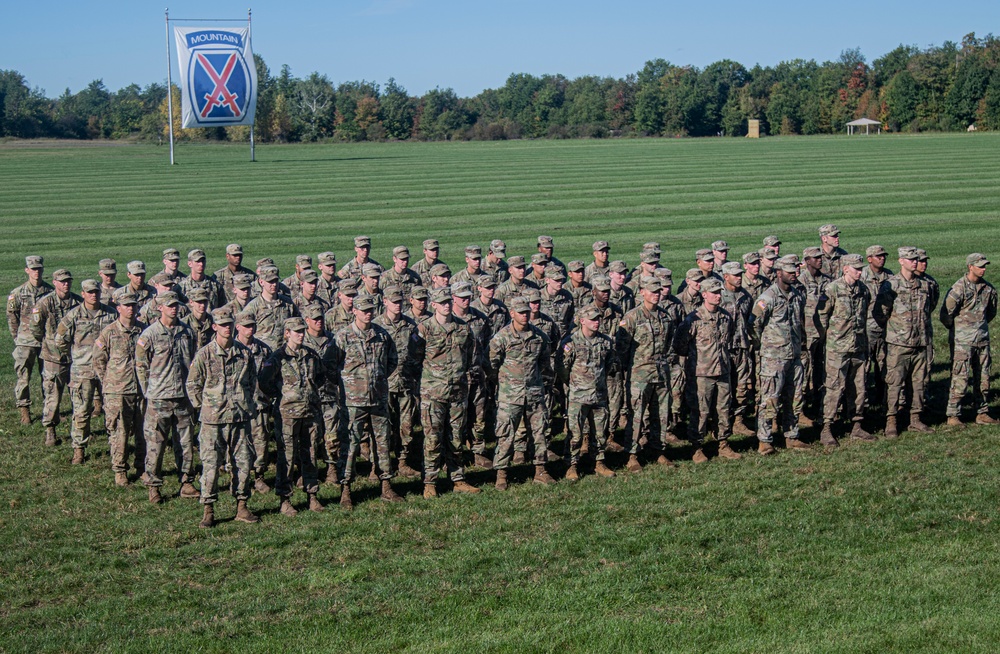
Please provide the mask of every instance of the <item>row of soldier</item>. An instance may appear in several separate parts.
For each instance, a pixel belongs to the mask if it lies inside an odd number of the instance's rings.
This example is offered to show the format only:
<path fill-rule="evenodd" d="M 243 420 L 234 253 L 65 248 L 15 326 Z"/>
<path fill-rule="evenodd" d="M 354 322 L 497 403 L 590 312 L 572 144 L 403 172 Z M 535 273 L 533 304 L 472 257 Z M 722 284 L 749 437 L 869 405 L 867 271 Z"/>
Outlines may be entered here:
<path fill-rule="evenodd" d="M 874 439 L 862 426 L 866 405 L 885 407 L 887 437 L 898 435 L 897 416 L 908 405 L 910 430 L 929 430 L 920 418 L 933 352 L 930 319 L 938 300 L 937 284 L 926 272 L 926 252 L 900 247 L 900 275 L 889 273 L 881 246 L 868 247 L 865 258 L 841 251 L 835 225 L 821 227 L 821 246 L 781 257 L 779 239 L 768 236 L 762 249 L 730 263 L 725 241 L 699 251 L 677 295 L 656 243 L 644 245 L 636 270 L 611 260 L 608 242 L 594 243 L 594 261 L 563 264 L 552 255 L 552 238 L 540 237 L 535 255 L 507 257 L 503 241 L 492 241 L 485 258 L 477 245 L 465 249 L 466 266 L 452 277 L 435 239 L 423 242 L 424 257 L 411 268 L 406 246 L 393 249 L 393 266 L 387 270 L 369 257 L 370 238 L 355 238 L 355 256 L 338 271 L 333 252 L 318 254 L 318 273 L 308 255 L 297 256 L 295 272 L 282 281 L 271 259 L 260 259 L 254 272 L 243 267 L 240 245 L 226 247 L 227 267 L 206 276 L 204 250 L 188 253 L 189 275 L 179 272 L 179 251 L 164 251 L 164 269 L 146 281 L 143 261 L 128 263 L 129 284 L 117 285 L 115 261 L 100 261 L 101 282 L 84 280 L 82 298 L 72 293 L 69 270 L 53 273 L 54 290 L 42 281 L 42 257 L 27 257 L 28 282 L 13 292 L 7 305 L 19 382 L 15 390 L 23 421 L 30 422 L 28 376 L 36 358 L 42 365 L 46 443 L 55 445 L 60 397 L 67 386 L 73 399 L 73 463 L 83 463 L 93 414 L 104 409 L 117 484 L 127 485 L 126 445 L 133 441 L 136 471 L 159 503 L 164 445 L 172 439 L 183 497 L 202 497 L 205 526 L 213 524 L 219 466 L 229 466 L 240 520 L 256 521 L 246 506 L 253 471 L 259 493 L 270 490 L 264 480 L 269 439 L 276 443 L 276 488 L 284 515 L 295 514 L 290 499 L 296 475 L 314 510 L 319 510 L 317 460 L 326 459 L 326 481 L 342 483 L 341 503 L 348 508 L 358 448 L 371 441 L 372 475 L 381 481 L 383 500 L 400 500 L 388 481 L 397 473 L 424 477 L 424 496 L 436 495 L 436 478 L 446 468 L 457 492 L 479 492 L 464 479 L 463 449 L 470 446 L 477 466 L 496 469 L 496 488 L 506 488 L 508 467 L 531 457 L 538 483 L 553 482 L 545 466 L 556 421 L 566 422 L 568 479 L 578 478 L 582 455 L 591 452 L 598 475 L 615 476 L 604 462 L 604 451 L 628 451 L 628 470 L 641 471 L 640 457 L 671 466 L 663 445 L 693 442 L 695 462 L 707 461 L 703 441 L 714 430 L 720 457 L 741 458 L 727 443 L 732 432 L 749 436 L 756 406 L 758 452 L 772 454 L 775 427 L 784 433 L 787 448 L 805 448 L 797 428 L 812 424 L 808 412 L 822 420 L 821 443 L 835 447 L 834 426 L 840 416 L 852 424 L 852 438 Z M 979 423 L 994 421 L 986 412 L 989 366 L 988 325 L 996 310 L 996 292 L 983 279 L 987 258 L 976 253 L 942 306 L 941 319 L 950 330 L 955 363 L 948 421 L 958 425 L 958 406 L 972 376 Z M 202 490 L 194 488 L 194 425 L 201 419 Z M 486 440 L 492 430 L 498 440 L 494 458 L 486 459 Z M 416 424 L 423 427 L 424 448 L 413 439 Z M 624 445 L 612 438 L 622 428 Z"/>

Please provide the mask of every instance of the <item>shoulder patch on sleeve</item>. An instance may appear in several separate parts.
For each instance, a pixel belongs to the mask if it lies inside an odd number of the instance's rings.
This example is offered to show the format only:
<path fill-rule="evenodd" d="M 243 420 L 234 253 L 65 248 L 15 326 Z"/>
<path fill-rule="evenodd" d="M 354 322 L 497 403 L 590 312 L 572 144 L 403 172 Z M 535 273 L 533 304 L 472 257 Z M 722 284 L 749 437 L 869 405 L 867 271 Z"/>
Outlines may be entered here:
<path fill-rule="evenodd" d="M 146 347 L 146 343 L 144 339 L 143 338 L 139 338 L 138 340 L 137 338 L 137 344 L 142 347 Z"/>
<path fill-rule="evenodd" d="M 762 309 L 766 309 L 767 305 L 766 301 L 764 300 L 759 300 L 756 305 Z"/>
<path fill-rule="evenodd" d="M 105 345 L 104 345 L 103 341 L 97 339 L 93 345 L 99 349 L 104 349 Z"/>
<path fill-rule="evenodd" d="M 568 342 L 563 347 L 564 352 L 569 353 L 572 349 L 572 344 Z"/>
<path fill-rule="evenodd" d="M 626 322 L 624 319 L 619 322 L 619 326 L 621 327 L 625 327 L 626 326 Z"/>

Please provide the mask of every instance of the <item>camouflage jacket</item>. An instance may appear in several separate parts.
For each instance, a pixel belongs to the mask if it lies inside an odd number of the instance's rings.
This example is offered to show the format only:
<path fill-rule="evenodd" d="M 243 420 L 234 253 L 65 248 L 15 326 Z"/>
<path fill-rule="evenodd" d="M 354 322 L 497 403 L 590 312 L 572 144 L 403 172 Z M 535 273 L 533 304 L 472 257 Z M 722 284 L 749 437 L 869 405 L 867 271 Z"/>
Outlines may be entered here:
<path fill-rule="evenodd" d="M 127 328 L 117 319 L 101 331 L 94 345 L 93 364 L 96 375 L 101 382 L 103 394 L 140 395 L 140 389 L 136 373 L 136 347 L 139 336 L 147 325 L 136 321 L 131 328 Z"/>
<path fill-rule="evenodd" d="M 298 312 L 290 297 L 279 293 L 271 301 L 267 301 L 261 294 L 248 303 L 244 311 L 255 316 L 257 328 L 257 336 L 275 350 L 284 344 L 284 321 L 291 317 L 297 316 Z"/>
<path fill-rule="evenodd" d="M 798 281 L 806 298 L 804 330 L 807 344 L 823 340 L 826 329 L 826 319 L 825 304 L 827 299 L 826 294 L 826 287 L 833 280 L 821 272 L 815 276 L 810 273 L 807 267 L 803 267 L 799 276 Z"/>
<path fill-rule="evenodd" d="M 666 295 L 661 295 L 659 306 L 666 311 L 668 319 L 674 332 L 687 315 L 684 305 L 678 297 L 672 294 Z M 672 339 L 668 359 L 672 366 L 680 362 L 680 358 L 685 353 L 679 353 L 674 350 L 673 345 Z"/>
<path fill-rule="evenodd" d="M 385 313 L 374 319 L 374 322 L 386 330 L 394 342 L 397 354 L 398 364 L 389 376 L 388 381 L 390 393 L 400 393 L 407 392 L 414 395 L 418 395 L 421 375 L 421 363 L 418 346 L 420 339 L 417 328 L 417 323 L 410 318 L 402 315 L 395 321 L 390 320 Z"/>
<path fill-rule="evenodd" d="M 747 273 L 743 273 L 743 277 L 742 288 L 748 292 L 754 303 L 763 291 L 772 284 L 772 281 L 759 274 L 752 277 Z"/>
<path fill-rule="evenodd" d="M 94 344 L 103 329 L 117 319 L 117 313 L 102 303 L 93 311 L 87 309 L 83 304 L 79 304 L 65 314 L 57 329 L 55 342 L 60 352 L 64 357 L 68 356 L 70 360 L 70 374 L 71 384 L 77 381 L 95 379 L 96 375 L 93 365 Z"/>
<path fill-rule="evenodd" d="M 599 268 L 595 260 L 585 267 L 584 272 L 584 281 L 588 283 L 592 282 L 593 277 L 598 276 L 602 276 L 606 277 L 610 276 L 610 268 L 608 264 Z"/>
<path fill-rule="evenodd" d="M 599 332 L 590 337 L 585 336 L 582 329 L 578 329 L 564 340 L 556 353 L 556 368 L 560 379 L 568 385 L 567 400 L 578 404 L 605 405 L 608 400 L 607 378 L 613 368 L 618 367 L 614 341 L 605 334 Z"/>
<path fill-rule="evenodd" d="M 513 278 L 509 278 L 498 286 L 494 296 L 494 300 L 509 305 L 508 300 L 513 297 L 524 294 L 528 289 L 538 289 L 537 285 L 532 282 L 526 277 L 520 284 L 516 283 Z"/>
<path fill-rule="evenodd" d="M 547 288 L 543 287 L 540 292 L 541 297 L 540 310 L 549 316 L 559 325 L 561 334 L 568 335 L 574 324 L 575 305 L 573 296 L 564 288 L 554 295 L 550 295 Z"/>
<path fill-rule="evenodd" d="M 908 347 L 925 347 L 930 343 L 928 330 L 930 307 L 930 293 L 926 282 L 917 277 L 908 281 L 901 275 L 897 275 L 882 283 L 872 313 L 874 320 L 885 329 L 886 343 Z"/>
<path fill-rule="evenodd" d="M 419 275 L 409 268 L 405 268 L 401 273 L 396 271 L 395 268 L 391 268 L 382 273 L 379 279 L 379 288 L 384 290 L 387 286 L 398 286 L 402 291 L 405 300 L 408 300 L 413 288 L 423 284 Z"/>
<path fill-rule="evenodd" d="M 207 424 L 232 424 L 248 422 L 255 416 L 256 410 L 255 394 L 257 389 L 257 370 L 253 355 L 245 346 L 235 340 L 228 349 L 222 348 L 214 338 L 210 343 L 198 350 L 193 359 L 186 383 L 187 394 L 194 409 L 200 411 L 200 422 Z"/>
<path fill-rule="evenodd" d="M 501 330 L 509 321 L 509 313 L 506 305 L 494 299 L 489 306 L 483 304 L 479 296 L 470 303 L 471 308 L 475 309 L 484 314 L 490 322 L 490 334 L 495 334 Z"/>
<path fill-rule="evenodd" d="M 201 320 L 197 319 L 193 313 L 189 313 L 179 320 L 184 323 L 191 329 L 195 336 L 195 350 L 196 352 L 213 340 L 214 335 L 212 315 L 206 311 Z"/>
<path fill-rule="evenodd" d="M 398 364 L 398 356 L 394 341 L 385 329 L 376 324 L 372 324 L 369 330 L 361 331 L 354 322 L 338 330 L 335 337 L 337 347 L 336 358 L 337 368 L 341 370 L 341 376 L 346 406 L 363 407 L 384 407 L 388 399 L 388 379 Z"/>
<path fill-rule="evenodd" d="M 703 300 L 700 293 L 693 290 L 693 287 L 687 286 L 677 297 L 683 305 L 685 316 L 693 312 L 702 304 Z"/>
<path fill-rule="evenodd" d="M 826 289 L 827 302 L 824 308 L 828 321 L 826 343 L 826 351 L 867 357 L 868 341 L 867 317 L 870 313 L 871 296 L 867 285 L 860 281 L 852 285 L 842 276 L 828 285 Z"/>
<path fill-rule="evenodd" d="M 489 349 L 489 373 L 498 389 L 498 402 L 517 405 L 535 405 L 544 401 L 545 393 L 545 385 L 544 378 L 552 378 L 551 350 L 552 346 L 548 338 L 541 330 L 529 324 L 527 329 L 521 333 L 510 323 L 491 338 Z"/>
<path fill-rule="evenodd" d="M 627 286 L 623 284 L 617 291 L 613 289 L 610 292 L 609 302 L 616 304 L 625 314 L 635 308 L 636 304 L 635 292 Z"/>
<path fill-rule="evenodd" d="M 584 305 L 589 303 L 592 298 L 592 287 L 589 283 L 584 282 L 579 286 L 575 286 L 570 282 L 562 289 L 568 291 L 573 299 L 573 306 L 577 311 Z"/>
<path fill-rule="evenodd" d="M 484 373 L 485 369 L 488 365 L 488 354 L 489 342 L 493 333 L 491 324 L 486 315 L 470 306 L 469 310 L 461 319 L 465 321 L 471 331 L 473 343 L 473 352 L 469 372 L 470 381 L 479 380 Z"/>
<path fill-rule="evenodd" d="M 432 281 L 430 273 L 430 268 L 439 263 L 444 263 L 441 259 L 437 259 L 433 262 L 428 262 L 424 256 L 409 268 L 421 279 L 421 285 L 429 289 L 432 287 Z"/>
<path fill-rule="evenodd" d="M 276 349 L 263 365 L 258 376 L 258 384 L 265 394 L 278 401 L 279 410 L 283 419 L 306 419 L 316 417 L 321 411 L 320 390 L 326 379 L 325 368 L 317 353 L 307 346 L 303 345 L 294 352 L 289 351 L 286 344 Z"/>
<path fill-rule="evenodd" d="M 484 257 L 481 264 L 481 271 L 486 274 L 492 277 L 497 283 L 499 285 L 506 281 L 509 277 L 508 268 L 506 262 L 501 259 L 495 264 L 491 264 L 486 256 Z"/>
<path fill-rule="evenodd" d="M 324 319 L 326 328 L 335 333 L 344 327 L 354 322 L 354 314 L 342 304 L 338 304 L 326 312 Z"/>
<path fill-rule="evenodd" d="M 70 360 L 59 350 L 56 341 L 56 336 L 59 323 L 68 312 L 83 302 L 79 295 L 71 292 L 64 298 L 60 299 L 57 293 L 53 292 L 45 296 L 35 304 L 31 311 L 30 329 L 34 338 L 42 344 L 40 356 L 41 360 L 68 365 Z"/>
<path fill-rule="evenodd" d="M 148 400 L 180 399 L 185 397 L 187 374 L 195 352 L 195 337 L 188 326 L 178 321 L 170 329 L 160 321 L 156 321 L 142 332 L 136 342 L 136 372 L 140 387 Z"/>
<path fill-rule="evenodd" d="M 384 300 L 381 292 L 369 293 L 362 283 L 359 287 L 359 291 L 355 301 L 356 301 L 364 297 L 370 297 L 374 303 L 374 311 L 373 315 L 376 316 L 381 315 L 384 311 Z"/>
<path fill-rule="evenodd" d="M 829 253 L 822 251 L 822 255 L 821 272 L 831 279 L 836 279 L 842 277 L 841 262 L 841 257 L 849 253 L 840 247 L 836 247 Z"/>
<path fill-rule="evenodd" d="M 116 282 L 109 286 L 102 283 L 100 287 L 101 297 L 102 302 L 113 308 L 117 305 L 116 304 L 113 299 L 114 294 L 118 289 L 123 288 L 121 284 Z"/>
<path fill-rule="evenodd" d="M 304 338 L 304 345 L 313 350 L 318 356 L 323 364 L 324 370 L 324 378 L 319 390 L 320 402 L 327 404 L 340 404 L 342 399 L 339 370 L 337 366 L 337 358 L 335 336 L 333 332 L 326 330 L 319 336 L 314 336 L 307 331 Z"/>
<path fill-rule="evenodd" d="M 320 274 L 317 281 L 316 295 L 327 303 L 329 307 L 333 307 L 338 303 L 337 292 L 337 285 L 338 281 L 336 278 L 332 281 L 328 280 Z"/>
<path fill-rule="evenodd" d="M 462 319 L 452 316 L 449 321 L 442 325 L 436 318 L 431 318 L 419 324 L 418 359 L 422 361 L 421 392 L 421 400 L 428 400 L 444 402 L 464 402 L 468 392 L 468 373 L 472 363 L 474 347 L 474 337 L 467 323 Z"/>
<path fill-rule="evenodd" d="M 541 331 L 547 337 L 551 350 L 557 348 L 563 337 L 563 335 L 557 324 L 551 317 L 544 313 L 540 313 L 534 318 L 530 319 L 530 324 Z M 552 385 L 555 380 L 555 371 L 550 361 L 550 365 L 543 371 L 543 378 L 546 389 L 551 389 Z M 554 355 L 554 351 L 550 351 L 550 356 Z"/>
<path fill-rule="evenodd" d="M 273 351 L 269 346 L 258 338 L 254 337 L 246 345 L 242 341 L 238 341 L 250 352 L 254 359 L 255 367 L 259 373 L 267 359 L 272 355 Z M 258 404 L 262 406 L 270 403 L 270 399 L 260 390 L 259 383 L 255 393 L 255 398 Z"/>
<path fill-rule="evenodd" d="M 988 347 L 990 342 L 989 335 L 989 323 L 996 317 L 998 300 L 996 289 L 983 279 L 976 283 L 969 280 L 967 276 L 963 276 L 948 291 L 940 311 L 941 322 L 952 332 L 955 344 L 976 347 Z"/>
<path fill-rule="evenodd" d="M 805 298 L 797 288 L 790 286 L 787 293 L 782 292 L 778 284 L 774 284 L 761 294 L 752 310 L 754 340 L 762 357 L 782 361 L 786 361 L 800 358 L 804 340 Z"/>
<path fill-rule="evenodd" d="M 308 300 L 300 293 L 293 298 L 293 303 L 295 306 L 298 313 L 297 315 L 304 316 L 306 308 L 314 304 L 319 306 L 325 318 L 325 314 L 331 310 L 332 306 L 324 299 L 320 297 L 318 293 Z"/>
<path fill-rule="evenodd" d="M 752 339 L 750 331 L 751 312 L 754 302 L 750 293 L 741 287 L 731 292 L 724 287 L 722 291 L 721 307 L 729 313 L 733 323 L 732 339 L 728 345 L 733 349 L 752 349 Z"/>
<path fill-rule="evenodd" d="M 931 319 L 940 299 L 940 286 L 936 279 L 925 272 L 920 278 L 928 285 L 929 301 L 929 306 L 927 328 L 930 341 L 932 343 L 933 329 L 933 323 Z"/>
<path fill-rule="evenodd" d="M 302 282 L 297 273 L 293 273 L 293 274 L 280 281 L 288 290 L 287 293 L 294 302 L 301 293 Z"/>
<path fill-rule="evenodd" d="M 242 266 L 238 266 L 235 272 L 231 271 L 228 265 L 214 273 L 213 278 L 221 285 L 224 296 L 225 303 L 231 302 L 235 297 L 233 282 L 234 276 L 238 274 L 250 274 L 256 282 L 256 276 L 254 272 Z"/>
<path fill-rule="evenodd" d="M 38 286 L 33 286 L 27 282 L 14 289 L 8 297 L 7 314 L 9 330 L 15 345 L 30 347 L 41 347 L 41 341 L 36 339 L 31 330 L 31 314 L 36 303 L 47 294 L 54 293 L 54 287 L 43 281 L 39 281 Z"/>
<path fill-rule="evenodd" d="M 178 284 L 180 291 L 184 296 L 189 298 L 194 290 L 199 289 L 203 289 L 208 293 L 207 312 L 222 306 L 228 301 L 222 285 L 212 277 L 204 276 L 199 280 L 195 281 L 191 276 L 185 276 Z"/>
<path fill-rule="evenodd" d="M 150 301 L 138 308 L 137 316 L 137 320 L 150 325 L 159 320 L 160 316 L 159 306 L 157 298 L 153 296 Z M 186 304 L 179 304 L 176 318 L 179 322 L 189 315 L 190 311 Z"/>
<path fill-rule="evenodd" d="M 137 289 L 133 287 L 131 281 L 127 285 L 132 292 L 137 296 L 137 304 L 140 309 L 154 300 L 156 294 L 156 290 L 152 286 L 145 282 L 141 287 Z"/>
<path fill-rule="evenodd" d="M 734 326 L 732 316 L 721 306 L 716 312 L 711 312 L 703 305 L 686 317 L 677 330 L 674 343 L 674 350 L 686 357 L 685 362 L 688 379 L 695 377 L 729 377 L 732 367 L 730 347 Z"/>
<path fill-rule="evenodd" d="M 863 269 L 860 281 L 866 286 L 871 300 L 868 305 L 867 324 L 867 330 L 869 335 L 873 337 L 879 337 L 884 336 L 884 327 L 878 324 L 874 319 L 871 312 L 874 308 L 874 300 L 878 295 L 882 283 L 894 276 L 891 270 L 884 268 L 878 273 L 873 272 L 870 265 Z"/>
<path fill-rule="evenodd" d="M 622 365 L 630 371 L 632 382 L 669 384 L 669 357 L 675 327 L 666 311 L 657 305 L 648 311 L 643 304 L 624 315 L 618 326 L 616 337 L 616 344 Z"/>
<path fill-rule="evenodd" d="M 352 279 L 359 280 L 362 276 L 362 266 L 365 264 L 373 264 L 379 267 L 382 272 L 385 269 L 376 261 L 369 257 L 366 261 L 358 263 L 356 255 L 350 259 L 338 272 L 338 277 L 343 280 Z"/>
<path fill-rule="evenodd" d="M 412 307 L 403 312 L 404 316 L 414 321 L 418 325 L 422 322 L 428 319 L 433 315 L 429 312 L 425 312 L 418 316 L 414 314 Z"/>
<path fill-rule="evenodd" d="M 473 286 L 474 289 L 478 287 L 479 279 L 490 276 L 480 270 L 474 273 L 469 271 L 467 267 L 455 273 L 450 280 L 452 284 L 460 282 L 470 282 Z"/>

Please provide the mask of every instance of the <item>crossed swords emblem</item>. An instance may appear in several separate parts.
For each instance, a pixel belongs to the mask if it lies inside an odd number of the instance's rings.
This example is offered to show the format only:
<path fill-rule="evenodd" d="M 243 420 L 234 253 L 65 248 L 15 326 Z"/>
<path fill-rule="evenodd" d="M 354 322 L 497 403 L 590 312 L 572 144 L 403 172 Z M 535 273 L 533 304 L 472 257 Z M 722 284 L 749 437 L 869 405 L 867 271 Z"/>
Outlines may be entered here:
<path fill-rule="evenodd" d="M 206 103 L 200 114 L 205 119 L 215 106 L 227 106 L 233 113 L 234 117 L 238 118 L 242 115 L 237 103 L 237 95 L 229 91 L 226 85 L 233 72 L 237 59 L 236 53 L 229 56 L 221 73 L 216 70 L 204 55 L 197 54 L 198 61 L 215 84 L 213 91 L 204 96 Z"/>

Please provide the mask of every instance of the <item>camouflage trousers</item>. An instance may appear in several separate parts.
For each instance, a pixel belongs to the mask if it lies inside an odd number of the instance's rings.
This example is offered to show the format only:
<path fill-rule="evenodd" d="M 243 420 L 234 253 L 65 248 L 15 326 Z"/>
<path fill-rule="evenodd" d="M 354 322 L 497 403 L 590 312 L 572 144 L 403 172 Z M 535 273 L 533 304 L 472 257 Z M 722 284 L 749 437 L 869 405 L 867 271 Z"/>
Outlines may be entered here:
<path fill-rule="evenodd" d="M 482 455 L 485 451 L 485 437 L 487 429 L 486 415 L 488 392 L 488 382 L 483 374 L 470 375 L 465 419 L 461 430 L 462 442 L 468 442 L 473 452 Z"/>
<path fill-rule="evenodd" d="M 43 403 L 42 424 L 46 427 L 56 427 L 61 421 L 59 409 L 65 389 L 69 383 L 70 375 L 70 366 L 56 362 L 46 361 L 42 371 L 42 384 L 44 399 Z"/>
<path fill-rule="evenodd" d="M 553 388 L 546 382 L 541 409 L 545 414 L 544 426 L 545 432 L 543 436 L 546 443 L 550 443 L 552 432 L 551 423 L 553 412 Z M 527 420 L 523 420 L 517 429 L 514 444 L 514 451 L 519 452 L 528 452 L 528 441 L 529 431 L 535 443 L 535 429 L 533 421 Z"/>
<path fill-rule="evenodd" d="M 730 376 L 709 377 L 689 375 L 686 390 L 687 404 L 689 408 L 688 435 L 691 442 L 697 446 L 703 443 L 707 435 L 713 412 L 716 419 L 716 434 L 720 442 L 726 441 L 731 435 L 732 423 L 730 410 L 732 401 Z"/>
<path fill-rule="evenodd" d="M 397 459 L 401 462 L 409 456 L 415 455 L 413 443 L 413 432 L 420 406 L 420 398 L 409 390 L 397 391 L 399 392 L 390 391 L 388 399 L 388 415 L 389 421 L 391 450 L 397 453 Z"/>
<path fill-rule="evenodd" d="M 609 425 L 612 431 L 626 429 L 628 425 L 628 410 L 626 380 L 624 372 L 616 372 L 607 376 Z M 573 423 L 572 417 L 569 423 Z"/>
<path fill-rule="evenodd" d="M 515 437 L 521 424 L 529 424 L 534 441 L 534 464 L 539 465 L 546 463 L 548 443 L 546 436 L 548 432 L 548 416 L 544 398 L 533 402 L 529 401 L 522 404 L 511 404 L 498 401 L 496 430 L 497 434 L 497 446 L 494 458 L 494 469 L 509 469 L 515 445 Z"/>
<path fill-rule="evenodd" d="M 589 452 L 594 453 L 596 461 L 603 461 L 609 435 L 609 410 L 605 404 L 589 404 L 577 402 L 570 400 L 568 404 L 567 420 L 571 428 L 571 436 L 569 450 L 570 465 L 577 465 L 580 461 L 583 441 L 588 437 L 593 445 L 589 446 Z"/>
<path fill-rule="evenodd" d="M 672 387 L 660 382 L 639 382 L 633 380 L 630 385 L 630 394 L 632 414 L 632 434 L 629 450 L 629 454 L 638 454 L 640 447 L 640 438 L 644 433 L 648 434 L 646 449 L 656 452 L 662 451 L 661 429 L 665 425 L 670 425 L 672 397 Z"/>
<path fill-rule="evenodd" d="M 667 430 L 675 431 L 687 413 L 685 398 L 687 381 L 686 357 L 677 357 L 677 361 L 670 364 L 669 403 L 669 412 L 660 416 Z"/>
<path fill-rule="evenodd" d="M 772 420 L 780 418 L 779 424 L 786 437 L 798 439 L 798 419 L 801 414 L 803 377 L 802 359 L 780 360 L 761 356 L 760 365 L 757 438 L 761 442 L 772 443 Z"/>
<path fill-rule="evenodd" d="M 316 416 L 298 417 L 289 417 L 281 416 L 281 430 L 275 429 L 276 461 L 275 493 L 283 499 L 292 496 L 292 470 L 296 467 L 301 475 L 305 492 L 311 494 L 318 492 L 317 453 L 317 446 L 319 442 L 320 418 Z"/>
<path fill-rule="evenodd" d="M 839 414 L 854 421 L 860 421 L 863 417 L 867 390 L 865 384 L 867 361 L 866 355 L 828 351 L 826 357 L 826 389 L 824 401 L 823 420 L 826 425 L 832 425 L 837 419 L 843 401 L 843 410 Z"/>
<path fill-rule="evenodd" d="M 44 373 L 44 362 L 38 357 L 42 348 L 19 345 L 15 345 L 12 354 L 16 379 L 14 390 L 16 407 L 30 407 L 31 403 L 30 392 L 30 377 L 33 370 L 37 368 L 40 378 Z"/>
<path fill-rule="evenodd" d="M 752 413 L 755 398 L 754 391 L 755 372 L 754 351 L 750 349 L 735 348 L 730 350 L 732 363 L 731 368 L 731 388 L 736 389 L 732 407 L 732 415 L 745 417 Z"/>
<path fill-rule="evenodd" d="M 114 472 L 128 472 L 127 449 L 130 440 L 133 444 L 135 470 L 141 475 L 145 470 L 146 444 L 143 429 L 143 415 L 145 411 L 145 401 L 141 394 L 115 394 L 107 393 L 105 397 L 105 421 L 109 443 L 111 467 Z"/>
<path fill-rule="evenodd" d="M 988 408 L 988 394 L 990 387 L 989 379 L 992 361 L 989 344 L 980 347 L 955 344 L 953 350 L 953 357 L 951 382 L 947 410 L 947 416 L 958 416 L 961 402 L 969 389 L 971 379 L 971 387 L 973 398 L 973 406 L 977 414 L 986 413 Z"/>
<path fill-rule="evenodd" d="M 91 432 L 91 416 L 93 409 L 95 396 L 98 386 L 97 378 L 71 380 L 69 385 L 73 410 L 72 425 L 71 432 L 73 448 L 85 448 L 89 444 Z"/>
<path fill-rule="evenodd" d="M 230 488 L 233 495 L 237 500 L 247 500 L 250 496 L 250 473 L 255 455 L 250 434 L 250 421 L 238 423 L 226 424 L 201 424 L 199 437 L 202 468 L 200 500 L 202 504 L 214 504 L 218 499 L 218 482 L 219 468 L 228 463 L 232 477 Z"/>
<path fill-rule="evenodd" d="M 451 480 L 456 482 L 464 480 L 464 468 L 462 460 L 462 428 L 466 422 L 467 412 L 467 398 L 463 397 L 451 402 L 425 399 L 421 399 L 421 416 L 424 433 L 424 484 L 431 484 L 435 482 L 442 467 L 446 467 Z"/>
<path fill-rule="evenodd" d="M 355 461 L 360 452 L 360 445 L 366 434 L 366 430 L 370 430 L 374 438 L 374 447 L 372 447 L 373 463 L 378 467 L 380 480 L 388 481 L 394 476 L 390 456 L 389 423 L 386 406 L 370 406 L 366 407 L 348 406 L 345 411 L 349 435 L 348 441 L 341 447 L 340 466 L 340 478 L 342 484 L 349 485 L 355 476 Z"/>
<path fill-rule="evenodd" d="M 331 471 L 335 469 L 344 443 L 347 439 L 347 428 L 341 406 L 338 402 L 331 402 L 323 401 L 321 405 L 322 416 L 320 433 L 322 444 L 321 456 Z"/>
<path fill-rule="evenodd" d="M 925 347 L 907 347 L 889 343 L 887 347 L 887 416 L 896 416 L 905 405 L 906 392 L 909 385 L 911 402 L 909 410 L 912 414 L 922 412 L 925 393 L 925 384 L 927 377 L 927 359 Z"/>
<path fill-rule="evenodd" d="M 803 384 L 802 395 L 804 408 L 808 407 L 811 413 L 814 409 L 817 414 L 822 410 L 822 399 L 824 387 L 825 367 L 825 341 L 816 338 L 811 340 L 802 348 Z"/>
<path fill-rule="evenodd" d="M 176 399 L 152 400 L 147 401 L 144 419 L 144 428 L 147 451 L 145 464 L 146 476 L 145 485 L 159 487 L 163 485 L 162 466 L 165 443 L 172 435 L 173 441 L 172 447 L 177 470 L 181 483 L 189 483 L 194 481 L 194 442 L 192 411 L 187 397 Z"/>
<path fill-rule="evenodd" d="M 867 400 L 873 404 L 882 404 L 886 401 L 887 378 L 887 345 L 884 333 L 876 333 L 868 332 L 868 348 L 866 366 L 868 372 L 866 376 Z"/>
<path fill-rule="evenodd" d="M 268 449 L 268 443 L 274 430 L 274 422 L 273 407 L 271 403 L 258 400 L 257 410 L 250 422 L 250 436 L 253 446 L 254 456 L 253 467 L 256 478 L 262 478 L 267 469 Z"/>

